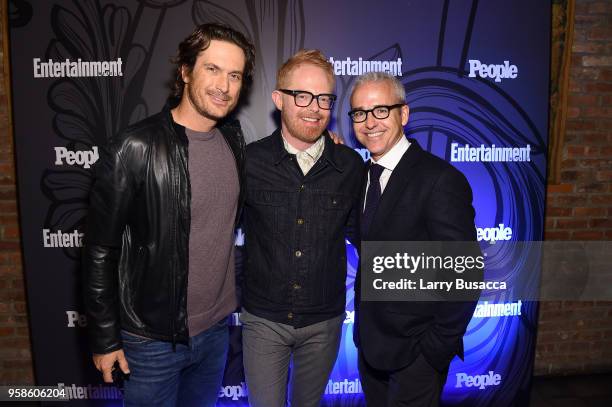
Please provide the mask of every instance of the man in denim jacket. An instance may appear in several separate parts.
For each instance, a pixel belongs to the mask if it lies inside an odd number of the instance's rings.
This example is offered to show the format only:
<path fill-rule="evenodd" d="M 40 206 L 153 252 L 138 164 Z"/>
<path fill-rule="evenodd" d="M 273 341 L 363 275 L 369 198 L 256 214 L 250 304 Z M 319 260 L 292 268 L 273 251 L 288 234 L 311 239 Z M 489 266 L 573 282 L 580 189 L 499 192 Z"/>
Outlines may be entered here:
<path fill-rule="evenodd" d="M 347 146 L 334 144 L 325 130 L 329 122 L 334 100 L 334 78 L 331 65 L 318 50 L 302 50 L 285 62 L 278 72 L 276 89 L 271 96 L 281 115 L 281 127 L 270 136 L 247 146 L 247 195 L 245 205 L 246 258 L 242 315 L 244 364 L 251 406 L 280 407 L 285 405 L 289 364 L 292 359 L 289 399 L 294 406 L 318 406 L 338 351 L 344 318 L 346 265 L 345 236 L 354 237 L 358 199 L 364 164 L 360 156 Z"/>

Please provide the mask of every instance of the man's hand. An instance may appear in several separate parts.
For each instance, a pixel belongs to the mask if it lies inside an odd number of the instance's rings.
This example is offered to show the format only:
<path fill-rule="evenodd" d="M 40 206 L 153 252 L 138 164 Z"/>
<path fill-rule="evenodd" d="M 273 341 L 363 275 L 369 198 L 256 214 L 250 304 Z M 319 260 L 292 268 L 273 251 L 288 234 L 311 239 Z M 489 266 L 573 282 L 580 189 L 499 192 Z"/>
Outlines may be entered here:
<path fill-rule="evenodd" d="M 328 130 L 329 135 L 332 140 L 335 144 L 344 144 L 344 140 L 342 136 L 338 133 Z"/>
<path fill-rule="evenodd" d="M 123 373 L 128 374 L 130 373 L 128 363 L 125 357 L 124 352 L 122 349 L 106 354 L 93 354 L 93 361 L 95 366 L 103 375 L 104 382 L 109 383 L 113 383 L 112 376 L 112 372 L 115 362 L 118 362 L 119 366 Z"/>

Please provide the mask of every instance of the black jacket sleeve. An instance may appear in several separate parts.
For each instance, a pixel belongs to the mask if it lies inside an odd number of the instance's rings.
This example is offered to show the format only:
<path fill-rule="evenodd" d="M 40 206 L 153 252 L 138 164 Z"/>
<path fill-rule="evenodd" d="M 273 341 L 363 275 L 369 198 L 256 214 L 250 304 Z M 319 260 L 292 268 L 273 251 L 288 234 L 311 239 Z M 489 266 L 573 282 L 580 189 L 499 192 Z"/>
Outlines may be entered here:
<path fill-rule="evenodd" d="M 121 349 L 119 312 L 118 275 L 118 264 L 129 211 L 135 190 L 133 172 L 134 166 L 126 166 L 125 140 L 103 149 L 100 160 L 95 167 L 95 176 L 90 195 L 90 205 L 82 260 L 84 289 L 84 301 L 88 322 L 88 331 L 92 353 L 102 354 Z"/>

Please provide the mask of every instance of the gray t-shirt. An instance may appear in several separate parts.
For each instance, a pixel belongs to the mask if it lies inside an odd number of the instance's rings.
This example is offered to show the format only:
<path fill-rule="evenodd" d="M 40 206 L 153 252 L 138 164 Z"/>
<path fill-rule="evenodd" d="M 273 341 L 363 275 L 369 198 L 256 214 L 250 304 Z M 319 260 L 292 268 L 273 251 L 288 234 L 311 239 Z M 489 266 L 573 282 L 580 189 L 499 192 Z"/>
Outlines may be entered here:
<path fill-rule="evenodd" d="M 237 306 L 235 283 L 234 244 L 234 225 L 240 189 L 236 163 L 232 152 L 220 131 L 215 129 L 209 132 L 196 132 L 186 128 L 186 134 L 189 140 L 189 157 L 188 161 L 191 186 L 191 225 L 189 245 L 189 266 L 187 304 L 188 324 L 190 336 L 195 336 L 207 329 L 232 312 Z"/>

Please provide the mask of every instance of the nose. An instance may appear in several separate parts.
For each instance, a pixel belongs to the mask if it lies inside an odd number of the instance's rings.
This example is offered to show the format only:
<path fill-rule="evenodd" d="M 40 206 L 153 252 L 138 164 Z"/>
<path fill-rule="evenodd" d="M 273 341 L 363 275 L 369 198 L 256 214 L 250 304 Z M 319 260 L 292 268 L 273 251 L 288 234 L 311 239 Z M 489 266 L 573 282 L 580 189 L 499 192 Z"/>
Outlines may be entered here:
<path fill-rule="evenodd" d="M 320 108 L 319 108 L 317 99 L 315 98 L 313 98 L 311 102 L 307 107 L 307 109 L 314 112 L 318 112 Z"/>
<path fill-rule="evenodd" d="M 367 112 L 366 115 L 365 126 L 369 129 L 370 129 L 374 128 L 377 124 L 377 120 L 374 116 L 372 112 Z"/>
<path fill-rule="evenodd" d="M 220 91 L 226 94 L 229 90 L 229 79 L 227 76 L 223 75 L 219 75 L 215 82 L 215 87 Z"/>

